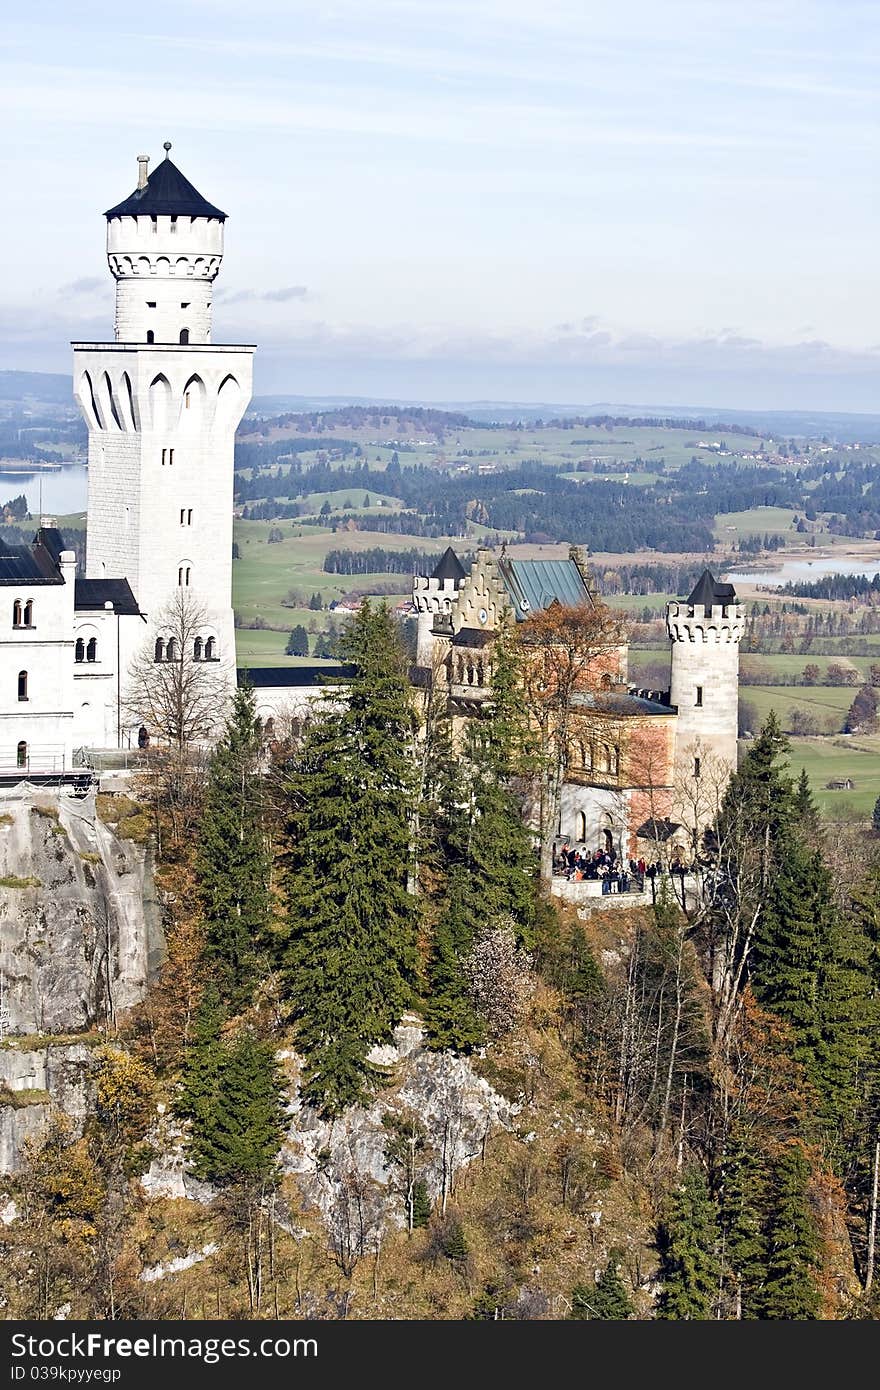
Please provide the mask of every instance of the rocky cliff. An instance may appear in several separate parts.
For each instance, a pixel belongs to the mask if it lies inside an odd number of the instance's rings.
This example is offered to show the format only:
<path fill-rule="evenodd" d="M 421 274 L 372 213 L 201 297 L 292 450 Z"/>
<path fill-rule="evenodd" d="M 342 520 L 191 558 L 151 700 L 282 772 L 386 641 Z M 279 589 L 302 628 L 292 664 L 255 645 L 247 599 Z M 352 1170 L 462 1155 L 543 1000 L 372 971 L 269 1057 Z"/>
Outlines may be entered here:
<path fill-rule="evenodd" d="M 107 1026 L 143 997 L 148 979 L 162 952 L 160 914 L 153 884 L 149 848 L 119 836 L 97 816 L 95 794 L 80 799 L 65 789 L 46 791 L 24 783 L 0 793 L 0 972 L 5 1010 L 4 1038 L 0 1039 L 0 1172 L 11 1170 L 18 1164 L 22 1140 L 41 1126 L 53 1103 L 78 1120 L 86 1109 L 88 1035 Z"/>

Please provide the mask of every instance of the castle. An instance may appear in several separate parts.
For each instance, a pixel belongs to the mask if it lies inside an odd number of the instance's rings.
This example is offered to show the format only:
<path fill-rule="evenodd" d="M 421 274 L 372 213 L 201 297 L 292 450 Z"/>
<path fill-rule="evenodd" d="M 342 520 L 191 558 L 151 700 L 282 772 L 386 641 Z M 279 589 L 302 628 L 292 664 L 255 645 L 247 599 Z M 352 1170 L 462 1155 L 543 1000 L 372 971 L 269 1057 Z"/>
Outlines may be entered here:
<path fill-rule="evenodd" d="M 76 558 L 55 526 L 43 521 L 30 545 L 0 545 L 0 777 L 49 778 L 74 771 L 78 749 L 124 749 L 151 732 L 132 721 L 127 691 L 133 660 L 199 662 L 216 684 L 219 709 L 237 681 L 232 593 L 233 452 L 235 431 L 251 397 L 253 346 L 211 343 L 213 285 L 222 263 L 225 213 L 205 199 L 172 163 L 167 142 L 164 159 L 150 175 L 148 156 L 139 156 L 137 188 L 105 213 L 107 262 L 116 284 L 114 341 L 74 344 L 74 391 L 89 430 L 86 576 L 76 576 Z M 706 571 L 689 597 L 667 605 L 672 673 L 668 692 L 641 692 L 628 685 L 626 645 L 603 652 L 592 687 L 580 693 L 579 734 L 568 760 L 558 833 L 574 842 L 632 853 L 642 843 L 677 840 L 685 853 L 709 818 L 708 789 L 726 780 L 736 763 L 738 648 L 745 621 L 733 590 Z M 595 604 L 589 571 L 576 548 L 563 560 L 520 560 L 479 549 L 468 571 L 450 548 L 430 576 L 416 577 L 412 594 L 418 632 L 413 681 L 423 689 L 439 682 L 458 721 L 478 716 L 490 692 L 493 639 L 502 625 L 553 605 Z M 307 715 L 315 696 L 327 694 L 326 667 L 248 670 L 259 714 L 267 722 L 282 714 Z M 199 617 L 184 653 L 168 627 L 168 608 L 183 596 Z"/>
<path fill-rule="evenodd" d="M 721 583 L 706 569 L 688 598 L 667 603 L 666 627 L 671 646 L 669 690 L 647 691 L 629 684 L 627 644 L 614 643 L 597 653 L 580 691 L 573 697 L 572 735 L 565 770 L 557 832 L 560 841 L 614 852 L 618 857 L 657 859 L 662 844 L 667 855 L 689 861 L 737 762 L 738 655 L 745 614 L 731 585 Z M 415 577 L 412 599 L 417 618 L 415 681 L 423 689 L 439 689 L 448 702 L 454 728 L 465 720 L 479 717 L 491 695 L 492 647 L 501 628 L 554 605 L 589 608 L 598 602 L 582 552 L 572 546 L 567 560 L 523 560 L 479 548 L 468 571 L 449 547 L 430 576 Z"/>

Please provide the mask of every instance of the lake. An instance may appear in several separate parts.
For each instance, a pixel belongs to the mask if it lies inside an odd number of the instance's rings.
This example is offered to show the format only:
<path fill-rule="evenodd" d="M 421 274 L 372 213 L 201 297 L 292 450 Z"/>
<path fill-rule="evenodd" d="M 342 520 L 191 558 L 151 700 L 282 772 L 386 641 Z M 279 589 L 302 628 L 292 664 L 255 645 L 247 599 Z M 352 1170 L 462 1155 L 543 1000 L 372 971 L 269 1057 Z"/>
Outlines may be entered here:
<path fill-rule="evenodd" d="M 59 470 L 42 470 L 27 472 L 15 472 L 0 468 L 0 505 L 23 493 L 27 499 L 28 509 L 34 517 L 42 514 L 56 516 L 85 511 L 87 503 L 87 468 L 85 464 L 72 463 L 63 465 Z"/>

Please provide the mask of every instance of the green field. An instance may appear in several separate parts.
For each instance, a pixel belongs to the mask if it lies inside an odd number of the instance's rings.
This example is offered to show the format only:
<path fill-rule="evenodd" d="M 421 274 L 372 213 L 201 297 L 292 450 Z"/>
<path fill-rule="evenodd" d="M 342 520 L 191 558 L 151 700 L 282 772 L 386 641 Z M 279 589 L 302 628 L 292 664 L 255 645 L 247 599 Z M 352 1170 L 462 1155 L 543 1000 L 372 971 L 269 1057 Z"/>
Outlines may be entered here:
<path fill-rule="evenodd" d="M 816 801 L 823 812 L 839 812 L 852 808 L 868 819 L 880 792 L 880 736 L 841 736 L 837 738 L 793 738 L 789 762 L 792 773 L 797 777 L 802 767 L 806 769 Z M 852 778 L 854 789 L 828 789 L 825 784 L 830 780 L 841 780 Z"/>
<path fill-rule="evenodd" d="M 775 710 L 784 728 L 788 726 L 792 709 L 800 709 L 813 715 L 818 719 L 821 732 L 836 732 L 842 728 L 845 716 L 852 702 L 855 692 L 853 688 L 824 686 L 802 687 L 749 686 L 740 688 L 741 697 L 756 708 L 759 724 L 763 724 L 771 709 Z"/>
<path fill-rule="evenodd" d="M 793 524 L 799 513 L 784 508 L 774 507 L 757 507 L 746 511 L 721 514 L 715 517 L 714 532 L 718 540 L 730 542 L 741 538 L 767 534 L 790 536 L 793 542 L 798 541 L 802 543 L 806 538 L 797 534 Z"/>

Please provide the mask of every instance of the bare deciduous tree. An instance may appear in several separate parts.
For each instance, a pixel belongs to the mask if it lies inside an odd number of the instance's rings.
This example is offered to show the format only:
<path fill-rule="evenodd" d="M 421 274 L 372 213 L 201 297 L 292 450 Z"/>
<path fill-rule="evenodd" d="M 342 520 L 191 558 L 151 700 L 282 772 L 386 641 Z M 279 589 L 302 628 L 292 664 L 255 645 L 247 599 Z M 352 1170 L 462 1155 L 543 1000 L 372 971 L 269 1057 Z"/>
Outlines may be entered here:
<path fill-rule="evenodd" d="M 541 845 L 541 880 L 548 885 L 552 877 L 553 842 L 557 830 L 564 782 L 578 728 L 584 724 L 585 712 L 580 696 L 614 682 L 614 653 L 625 637 L 622 619 L 603 603 L 591 602 L 567 607 L 557 603 L 517 625 L 515 635 L 522 659 L 525 698 L 531 721 L 539 733 L 538 811 Z M 598 708 L 591 714 L 594 722 L 601 718 Z"/>
<path fill-rule="evenodd" d="M 229 694 L 222 664 L 196 657 L 196 641 L 203 638 L 209 622 L 205 611 L 188 589 L 180 588 L 156 616 L 153 635 L 133 660 L 129 669 L 125 707 L 131 719 L 144 725 L 152 736 L 182 751 L 188 746 L 211 737 L 216 732 L 224 717 Z"/>

